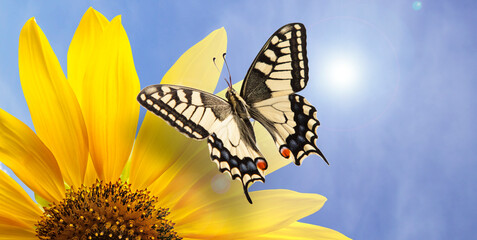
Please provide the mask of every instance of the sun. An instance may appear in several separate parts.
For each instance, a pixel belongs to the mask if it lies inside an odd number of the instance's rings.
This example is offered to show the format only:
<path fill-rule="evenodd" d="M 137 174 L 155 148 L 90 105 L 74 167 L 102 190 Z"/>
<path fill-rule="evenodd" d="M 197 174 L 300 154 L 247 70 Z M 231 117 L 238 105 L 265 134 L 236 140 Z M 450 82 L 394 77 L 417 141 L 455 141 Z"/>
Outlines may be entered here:
<path fill-rule="evenodd" d="M 350 56 L 338 56 L 330 60 L 325 68 L 325 76 L 327 80 L 330 84 L 333 89 L 339 92 L 347 92 L 355 88 L 358 82 L 360 75 L 358 63 Z"/>

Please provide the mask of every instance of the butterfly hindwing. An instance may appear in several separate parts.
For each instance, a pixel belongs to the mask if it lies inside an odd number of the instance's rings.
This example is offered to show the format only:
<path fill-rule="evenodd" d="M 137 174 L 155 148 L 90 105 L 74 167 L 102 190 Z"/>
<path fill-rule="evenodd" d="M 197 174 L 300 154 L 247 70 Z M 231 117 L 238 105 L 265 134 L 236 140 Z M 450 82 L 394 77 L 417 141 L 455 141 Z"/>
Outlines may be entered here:
<path fill-rule="evenodd" d="M 305 98 L 297 94 L 290 95 L 277 97 L 261 101 L 252 105 L 252 116 L 265 126 L 272 136 L 278 149 L 283 157 L 290 158 L 294 161 L 296 165 L 301 165 L 302 160 L 311 153 L 316 153 L 328 163 L 325 157 L 317 147 L 315 142 L 318 137 L 316 133 L 316 129 L 320 124 L 316 115 L 317 111 Z"/>
<path fill-rule="evenodd" d="M 253 130 L 248 120 L 244 120 L 235 115 L 231 115 L 229 120 L 224 122 L 224 127 L 215 132 L 208 137 L 208 144 L 211 158 L 217 165 L 220 171 L 230 173 L 232 179 L 239 178 L 242 183 L 244 192 L 249 202 L 253 203 L 248 193 L 248 185 L 256 181 L 265 181 L 264 177 L 264 171 L 266 168 L 266 161 L 258 149 L 250 131 L 254 131 Z M 263 169 L 256 168 L 259 162 L 265 164 Z"/>
<path fill-rule="evenodd" d="M 304 25 L 300 23 L 293 23 L 284 26 L 276 31 L 265 44 L 255 59 L 248 71 L 241 89 L 241 96 L 249 105 L 270 98 L 289 94 L 297 92 L 305 88 L 308 81 L 308 62 L 306 52 L 306 31 Z"/>

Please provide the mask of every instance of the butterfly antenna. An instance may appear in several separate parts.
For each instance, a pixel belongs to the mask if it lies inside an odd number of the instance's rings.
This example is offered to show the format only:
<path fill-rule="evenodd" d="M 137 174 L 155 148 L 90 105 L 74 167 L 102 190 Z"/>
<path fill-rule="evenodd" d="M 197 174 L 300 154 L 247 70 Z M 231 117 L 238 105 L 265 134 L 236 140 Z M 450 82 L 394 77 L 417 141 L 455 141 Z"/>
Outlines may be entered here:
<path fill-rule="evenodd" d="M 218 67 L 217 66 L 216 61 L 215 63 L 216 57 L 213 57 L 213 61 L 214 65 L 219 73 L 220 73 L 220 71 Z"/>
<path fill-rule="evenodd" d="M 230 71 L 225 57 L 226 55 L 226 53 L 223 53 L 223 58 L 227 68 L 229 76 L 229 81 L 228 83 L 230 88 L 232 88 L 232 81 Z"/>
<path fill-rule="evenodd" d="M 216 68 L 219 73 L 221 72 L 218 67 L 215 61 L 216 59 L 214 56 L 213 61 L 213 62 Z M 230 84 L 228 80 L 227 82 L 227 78 L 224 77 L 224 79 L 229 87 L 230 87 Z M 230 73 L 229 74 L 230 76 Z"/>

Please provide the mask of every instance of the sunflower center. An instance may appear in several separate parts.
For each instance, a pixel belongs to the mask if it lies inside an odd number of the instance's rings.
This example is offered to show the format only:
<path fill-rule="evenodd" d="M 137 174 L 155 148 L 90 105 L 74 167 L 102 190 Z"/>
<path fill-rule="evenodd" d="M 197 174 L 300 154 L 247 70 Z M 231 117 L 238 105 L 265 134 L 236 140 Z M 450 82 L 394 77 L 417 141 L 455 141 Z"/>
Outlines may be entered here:
<path fill-rule="evenodd" d="M 58 203 L 54 203 L 46 207 L 43 215 L 37 224 L 36 232 L 39 239 L 62 240 L 85 239 L 85 240 L 114 239 L 134 240 L 139 239 L 181 239 L 173 229 L 174 224 L 165 218 L 169 213 L 168 209 L 159 207 L 155 204 L 159 201 L 156 196 L 151 196 L 147 190 L 141 190 L 133 191 L 129 185 L 120 181 L 113 183 L 105 183 L 101 181 L 97 181 L 93 186 L 87 187 L 83 186 L 78 189 L 71 189 L 67 190 L 65 199 Z"/>

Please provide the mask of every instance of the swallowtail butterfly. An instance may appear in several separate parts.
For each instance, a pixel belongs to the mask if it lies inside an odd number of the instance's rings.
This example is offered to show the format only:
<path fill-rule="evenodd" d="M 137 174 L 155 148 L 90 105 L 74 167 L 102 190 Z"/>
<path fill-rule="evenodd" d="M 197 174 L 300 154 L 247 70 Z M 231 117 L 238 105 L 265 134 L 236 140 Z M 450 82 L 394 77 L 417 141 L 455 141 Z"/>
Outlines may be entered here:
<path fill-rule="evenodd" d="M 244 192 L 248 201 L 252 203 L 251 199 L 248 193 L 248 185 L 256 181 L 265 181 L 264 172 L 267 168 L 267 162 L 257 147 L 255 136 L 250 119 L 254 119 L 264 126 L 271 135 L 281 155 L 286 158 L 292 158 L 296 165 L 300 165 L 303 159 L 310 154 L 316 154 L 320 156 L 328 163 L 325 157 L 317 147 L 315 142 L 317 138 L 316 130 L 319 125 L 316 115 L 316 109 L 303 97 L 295 93 L 305 88 L 308 80 L 308 62 L 306 52 L 306 31 L 304 25 L 300 23 L 291 23 L 280 28 L 271 36 L 262 48 L 249 69 L 244 79 L 240 94 L 235 91 L 230 84 L 226 94 L 226 100 L 207 92 L 196 89 L 180 86 L 161 84 L 148 86 L 141 91 L 137 98 L 140 104 L 163 119 L 182 133 L 191 138 L 199 140 L 207 138 L 211 158 L 218 166 L 220 172 L 229 172 L 234 180 L 238 178 L 242 183 Z"/>

